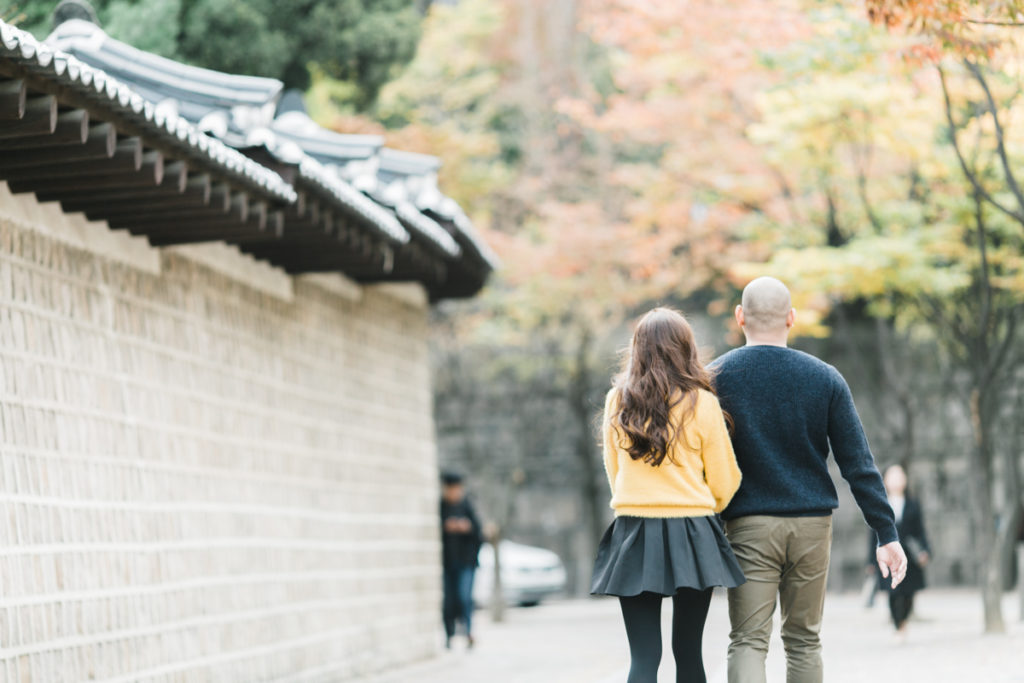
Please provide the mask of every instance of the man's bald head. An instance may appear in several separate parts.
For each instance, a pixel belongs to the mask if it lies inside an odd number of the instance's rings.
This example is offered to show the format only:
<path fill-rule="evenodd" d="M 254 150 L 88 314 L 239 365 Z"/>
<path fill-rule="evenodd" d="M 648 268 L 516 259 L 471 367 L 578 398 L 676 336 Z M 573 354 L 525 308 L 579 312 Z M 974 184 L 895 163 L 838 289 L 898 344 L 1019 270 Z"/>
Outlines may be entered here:
<path fill-rule="evenodd" d="M 754 334 L 772 334 L 786 331 L 788 317 L 792 308 L 790 292 L 782 282 L 772 277 L 759 277 L 748 284 L 743 290 L 741 304 L 746 332 Z"/>

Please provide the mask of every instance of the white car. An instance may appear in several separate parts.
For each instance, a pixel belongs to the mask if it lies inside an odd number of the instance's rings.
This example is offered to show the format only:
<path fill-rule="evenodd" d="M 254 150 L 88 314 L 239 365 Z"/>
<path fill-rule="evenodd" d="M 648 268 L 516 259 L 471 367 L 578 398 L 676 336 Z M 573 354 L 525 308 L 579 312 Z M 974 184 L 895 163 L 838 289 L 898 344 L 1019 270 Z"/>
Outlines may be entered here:
<path fill-rule="evenodd" d="M 500 545 L 501 583 L 505 602 L 510 605 L 531 606 L 538 604 L 542 599 L 551 595 L 564 592 L 567 578 L 565 567 L 557 554 L 547 549 L 501 540 Z M 473 594 L 474 602 L 481 607 L 491 604 L 494 582 L 494 554 L 492 545 L 486 542 L 481 548 L 478 558 L 480 565 L 475 576 Z"/>

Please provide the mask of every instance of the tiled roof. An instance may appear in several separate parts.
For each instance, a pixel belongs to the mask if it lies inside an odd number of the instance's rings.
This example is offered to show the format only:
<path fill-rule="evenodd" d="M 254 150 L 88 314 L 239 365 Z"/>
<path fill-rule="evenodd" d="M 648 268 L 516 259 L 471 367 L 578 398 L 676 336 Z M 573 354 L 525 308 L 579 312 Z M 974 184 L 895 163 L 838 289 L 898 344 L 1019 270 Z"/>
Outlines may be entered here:
<path fill-rule="evenodd" d="M 395 208 L 396 215 L 410 227 L 426 237 L 441 248 L 448 257 L 458 257 L 461 253 L 461 249 L 458 244 L 442 226 L 422 213 L 412 204 L 408 202 L 399 202 Z"/>
<path fill-rule="evenodd" d="M 54 50 L 27 33 L 0 21 L 0 56 L 10 59 L 31 72 L 68 89 L 83 104 L 104 110 L 112 116 L 144 130 L 155 138 L 188 157 L 202 162 L 231 176 L 245 185 L 255 188 L 286 202 L 295 202 L 295 190 L 277 174 L 222 143 L 202 133 L 193 125 L 178 115 L 161 111 L 151 102 L 99 69 L 93 67 L 68 54 Z"/>
<path fill-rule="evenodd" d="M 368 172 L 375 176 L 384 139 L 378 136 L 341 134 L 324 129 L 302 112 L 284 112 L 277 119 L 272 118 L 284 84 L 274 79 L 232 75 L 184 64 L 142 51 L 111 38 L 99 27 L 87 21 L 73 20 L 61 23 L 47 39 L 47 44 L 59 47 L 97 67 L 106 69 L 151 101 L 159 102 L 198 124 L 203 131 L 238 148 L 264 147 L 281 162 L 297 165 L 300 177 L 329 195 L 349 211 L 361 216 L 392 243 L 403 244 L 411 239 L 404 224 L 450 257 L 458 257 L 462 250 L 444 228 L 412 207 L 405 206 L 397 219 L 391 203 L 383 207 L 360 191 L 376 184 L 366 182 Z M 425 158 L 438 165 L 434 157 L 388 150 L 386 163 L 401 163 L 405 172 Z"/>
<path fill-rule="evenodd" d="M 434 156 L 388 148 L 382 148 L 380 155 L 380 173 L 391 176 L 407 176 L 411 175 L 436 174 L 441 165 L 440 159 Z"/>
<path fill-rule="evenodd" d="M 61 23 L 45 41 L 47 45 L 76 57 L 120 80 L 130 82 L 134 90 L 144 98 L 159 105 L 163 100 L 172 99 L 179 103 L 179 115 L 194 123 L 199 123 L 203 117 L 213 111 L 248 109 L 250 117 L 261 117 L 268 122 L 274 117 L 277 100 L 283 90 L 283 83 L 277 79 L 224 73 L 188 65 L 139 49 L 111 38 L 98 26 L 87 21 L 74 19 Z"/>
<path fill-rule="evenodd" d="M 174 184 L 157 189 L 164 206 L 173 199 L 175 185 L 191 199 L 163 213 L 138 199 L 153 190 L 116 190 L 120 165 L 102 160 L 94 161 L 100 177 L 90 185 L 105 188 L 94 197 L 76 181 L 69 184 L 66 176 L 84 173 L 80 167 L 68 174 L 21 154 L 14 168 L 9 163 L 5 178 L 16 181 L 21 191 L 34 191 L 94 217 L 112 216 L 111 225 L 149 236 L 154 245 L 223 238 L 294 272 L 337 268 L 365 281 L 422 279 L 434 298 L 473 295 L 497 263 L 457 204 L 437 191 L 437 157 L 386 149 L 380 136 L 338 134 L 318 126 L 301 109 L 301 100 L 291 93 L 282 98 L 282 84 L 274 79 L 233 75 L 192 67 L 142 51 L 108 37 L 98 26 L 74 19 L 58 27 L 45 44 L 0 20 L 0 78 L 27 79 L 31 91 L 56 96 L 62 111 L 77 111 L 92 124 L 107 122 L 115 127 L 117 138 L 155 150 L 145 158 L 164 159 Z M 133 220 L 130 207 L 103 204 L 103 195 L 123 196 L 126 192 L 137 197 L 133 206 L 148 207 Z M 17 164 L 44 165 L 32 175 L 11 173 Z M 211 204 L 210 184 L 227 180 L 236 190 L 214 186 L 217 204 Z M 186 215 L 200 218 L 193 223 L 181 222 Z M 363 227 L 348 222 L 355 216 Z M 162 166 L 153 168 L 159 178 Z"/>
<path fill-rule="evenodd" d="M 392 214 L 344 181 L 311 157 L 306 156 L 299 161 L 299 171 L 302 177 L 330 193 L 334 198 L 354 211 L 372 218 L 375 225 L 392 241 L 403 244 L 409 241 L 409 235 Z"/>
<path fill-rule="evenodd" d="M 461 234 L 465 236 L 465 240 L 473 249 L 481 260 L 492 270 L 499 268 L 501 264 L 500 258 L 498 256 L 481 236 L 467 215 L 459 208 L 453 219 L 454 223 L 459 230 Z"/>
<path fill-rule="evenodd" d="M 303 112 L 289 111 L 279 114 L 270 125 L 273 132 L 284 139 L 295 142 L 309 155 L 324 163 L 335 163 L 366 159 L 376 156 L 383 146 L 383 137 L 374 135 L 363 135 L 341 134 L 321 127 Z"/>

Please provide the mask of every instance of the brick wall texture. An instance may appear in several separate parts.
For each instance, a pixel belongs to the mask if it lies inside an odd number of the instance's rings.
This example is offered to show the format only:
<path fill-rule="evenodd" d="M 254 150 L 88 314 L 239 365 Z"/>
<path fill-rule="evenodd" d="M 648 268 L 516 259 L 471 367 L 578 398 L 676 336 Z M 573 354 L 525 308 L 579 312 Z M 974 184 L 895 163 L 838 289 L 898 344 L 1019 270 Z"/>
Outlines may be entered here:
<path fill-rule="evenodd" d="M 436 466 L 425 309 L 369 287 L 354 300 L 296 278 L 290 302 L 263 293 L 172 252 L 161 252 L 159 274 L 149 273 L 0 219 L 0 680 L 15 682 L 101 680 L 340 681 L 432 655 L 437 647 L 439 592 Z"/>

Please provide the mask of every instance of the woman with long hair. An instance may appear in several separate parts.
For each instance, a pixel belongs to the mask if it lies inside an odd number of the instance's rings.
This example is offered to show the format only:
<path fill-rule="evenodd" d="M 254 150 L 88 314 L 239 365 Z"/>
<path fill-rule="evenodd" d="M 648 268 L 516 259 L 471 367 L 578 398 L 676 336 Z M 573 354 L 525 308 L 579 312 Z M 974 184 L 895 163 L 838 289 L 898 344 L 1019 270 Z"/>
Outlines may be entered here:
<path fill-rule="evenodd" d="M 600 542 L 593 575 L 591 594 L 618 596 L 632 656 L 628 683 L 655 683 L 661 658 L 661 607 L 664 596 L 673 600 L 672 648 L 677 668 L 677 683 L 706 681 L 701 653 L 703 631 L 714 586 L 736 587 L 745 580 L 716 517 L 736 493 L 741 479 L 724 415 L 712 388 L 710 372 L 701 363 L 693 330 L 680 312 L 665 308 L 655 308 L 639 320 L 621 373 L 615 379 L 606 399 L 603 422 L 604 459 L 616 517 Z"/>

